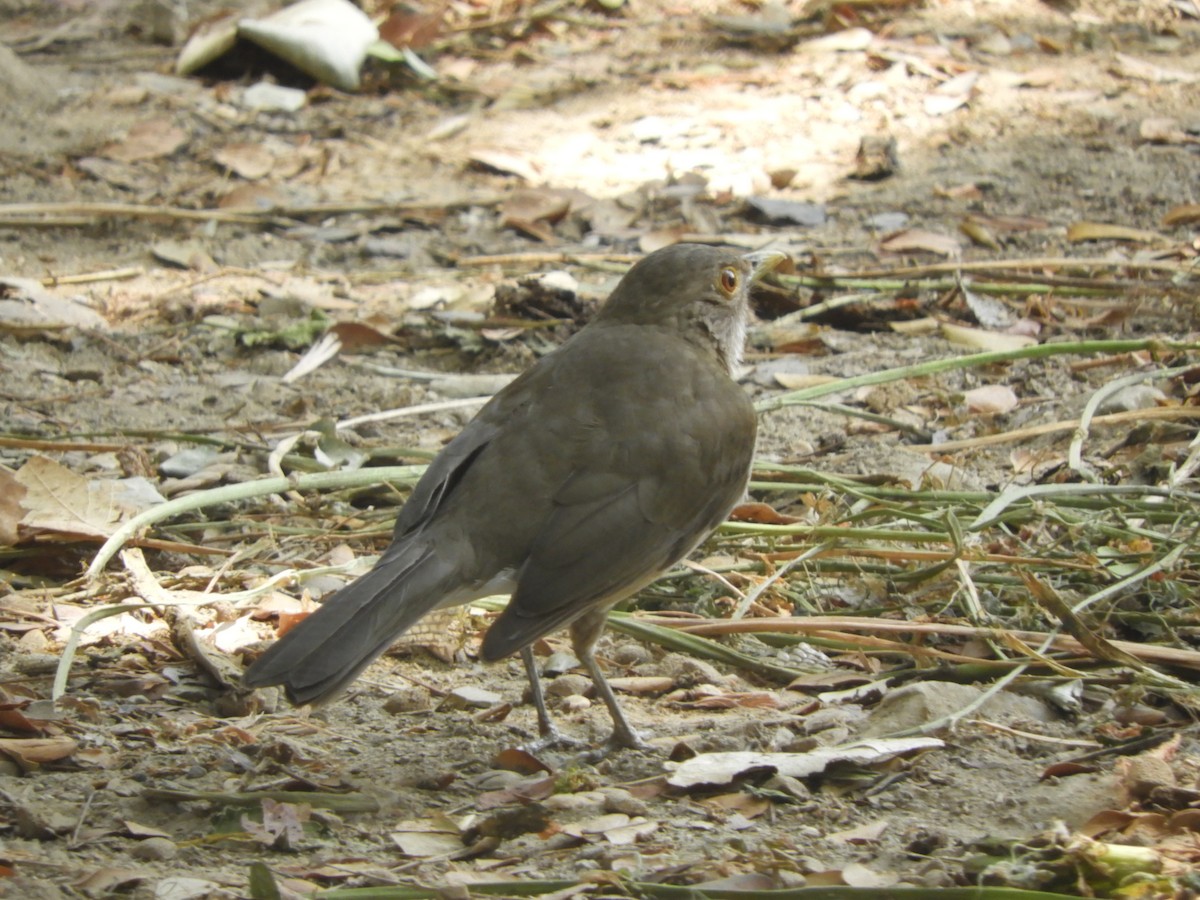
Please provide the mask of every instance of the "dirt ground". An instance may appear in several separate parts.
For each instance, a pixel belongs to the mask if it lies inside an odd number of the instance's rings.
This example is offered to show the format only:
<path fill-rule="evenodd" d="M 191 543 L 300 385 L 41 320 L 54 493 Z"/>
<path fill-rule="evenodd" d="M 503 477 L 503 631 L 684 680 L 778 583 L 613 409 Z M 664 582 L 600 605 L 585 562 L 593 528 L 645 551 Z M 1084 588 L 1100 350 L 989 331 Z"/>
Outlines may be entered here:
<path fill-rule="evenodd" d="M 40 479 L 85 494 L 119 478 L 168 497 L 269 475 L 268 449 L 301 432 L 285 469 L 316 471 L 314 424 L 433 403 L 431 411 L 343 428 L 321 451 L 401 465 L 426 461 L 473 413 L 469 402 L 565 339 L 638 255 L 680 238 L 787 249 L 798 276 L 762 293 L 743 385 L 762 404 L 802 386 L 965 354 L 935 320 L 1041 340 L 1194 341 L 1200 224 L 1200 14 L 1194 2 L 935 0 L 922 4 L 490 3 L 439 3 L 441 29 L 414 46 L 439 76 L 431 81 L 369 61 L 362 93 L 340 93 L 243 49 L 195 77 L 171 75 L 181 37 L 219 3 L 0 2 L 0 300 L 0 457 L 7 484 L 36 458 Z M 279 572 L 343 564 L 381 549 L 401 492 L 378 489 L 327 496 L 294 492 L 232 502 L 152 528 L 141 557 L 115 561 L 97 582 L 76 580 L 113 524 L 73 510 L 33 535 L 15 493 L 0 506 L 0 896 L 270 897 L 250 866 L 265 862 L 285 895 L 338 887 L 536 882 L 564 893 L 619 895 L 667 883 L 758 890 L 828 885 L 945 887 L 987 883 L 1079 894 L 1092 879 L 1048 862 L 1068 836 L 1106 831 L 1096 818 L 1196 808 L 1200 762 L 1189 703 L 1138 677 L 1096 678 L 1072 701 L 1043 689 L 1052 679 L 1019 679 L 985 700 L 988 679 L 883 678 L 896 656 L 811 642 L 787 653 L 747 638 L 729 644 L 815 675 L 801 685 L 612 633 L 600 646 L 633 722 L 655 749 L 592 759 L 570 751 L 518 752 L 537 733 L 519 664 L 476 661 L 480 611 L 450 620 L 373 666 L 346 697 L 313 714 L 234 690 L 238 667 L 276 627 L 347 577 L 316 571 L 243 602 L 220 600 L 177 614 L 137 608 L 87 629 L 62 700 L 50 703 L 53 673 L 72 624 L 96 605 L 157 596 L 137 580 L 150 572 L 172 591 L 242 592 Z M 788 466 L 879 484 L 988 492 L 1036 482 L 1066 461 L 1070 430 L 954 450 L 929 446 L 1077 418 L 1097 388 L 1152 361 L 1115 350 L 1098 366 L 1038 357 L 851 389 L 832 399 L 887 418 L 873 423 L 830 407 L 788 406 L 761 415 L 760 472 Z M 804 778 L 756 771 L 683 788 L 667 779 L 685 759 L 730 750 L 792 755 L 923 730 L 942 744 L 831 766 Z M 762 602 L 774 613 L 867 615 L 935 622 L 920 589 L 858 574 L 813 576 Z M 728 530 L 695 557 L 728 578 L 686 571 L 649 590 L 643 607 L 725 615 L 762 574 L 743 534 Z M 1154 473 L 1187 458 L 1195 419 L 1165 416 L 1152 436 L 1118 422 L 1094 433 L 1132 483 L 1157 484 Z M 576 673 L 551 680 L 563 730 L 598 744 L 609 722 Z M 1187 377 L 1132 385 L 1107 412 L 1192 404 Z M 1186 896 L 1200 841 L 1194 825 L 1172 827 L 1171 882 L 1143 896 Z M 1015 260 L 1050 289 L 989 296 L 978 263 Z M 810 525 L 841 500 L 755 489 L 753 499 Z M 252 109 L 245 90 L 262 79 L 307 90 L 300 110 Z M 302 378 L 285 378 L 317 335 L 336 324 L 342 352 Z M 1176 608 L 1180 653 L 1196 649 L 1197 608 L 1185 578 Z M 1067 765 L 1144 725 L 1145 746 Z M 1011 387 L 1018 404 L 995 410 L 974 390 Z M 572 668 L 559 639 L 537 649 L 549 668 Z M 829 288 L 811 279 L 851 275 L 891 280 Z M 806 318 L 805 309 L 850 292 L 859 300 Z M 1068 299 L 1064 289 L 1102 280 L 1113 287 Z M 1147 793 L 1170 788 L 1182 801 L 1154 807 Z M 1182 370 L 1194 365 L 1195 347 L 1169 357 Z M 1054 260 L 1092 258 L 1093 270 Z"/>

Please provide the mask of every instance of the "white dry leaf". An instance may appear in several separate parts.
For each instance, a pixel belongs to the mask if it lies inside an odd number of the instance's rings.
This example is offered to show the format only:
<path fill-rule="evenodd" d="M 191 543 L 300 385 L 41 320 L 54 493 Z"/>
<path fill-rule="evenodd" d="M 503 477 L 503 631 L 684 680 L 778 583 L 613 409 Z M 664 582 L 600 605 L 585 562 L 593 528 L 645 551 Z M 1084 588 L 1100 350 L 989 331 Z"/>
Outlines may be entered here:
<path fill-rule="evenodd" d="M 680 764 L 668 778 L 668 782 L 672 787 L 687 788 L 703 785 L 722 785 L 731 783 L 735 778 L 752 771 L 769 771 L 796 778 L 802 778 L 821 773 L 830 765 L 837 762 L 849 762 L 860 766 L 884 762 L 903 754 L 943 747 L 945 742 L 935 738 L 908 738 L 868 740 L 845 746 L 822 748 L 803 753 L 728 752 L 701 754 Z"/>
<path fill-rule="evenodd" d="M 962 288 L 963 300 L 982 327 L 994 329 L 1008 328 L 1013 324 L 1014 318 L 1006 305 L 995 298 L 984 294 L 977 293 L 964 284 Z"/>
<path fill-rule="evenodd" d="M 447 855 L 462 851 L 464 846 L 458 828 L 446 818 L 435 817 L 430 819 L 412 820 L 404 820 L 398 823 L 390 835 L 393 841 L 406 856 L 418 858 L 427 858 Z"/>
<path fill-rule="evenodd" d="M 621 846 L 628 845 L 649 836 L 655 832 L 659 826 L 657 822 L 650 821 L 642 817 L 636 817 L 627 824 L 610 829 L 604 833 L 605 839 L 611 844 Z"/>
<path fill-rule="evenodd" d="M 1023 335 L 982 330 L 943 321 L 941 328 L 943 336 L 952 343 L 972 349 L 983 351 L 1010 351 L 1038 344 L 1035 338 Z"/>
<path fill-rule="evenodd" d="M 1013 390 L 1006 385 L 986 385 L 967 391 L 963 397 L 969 410 L 974 413 L 984 415 L 993 415 L 1007 413 L 1018 405 L 1019 399 Z"/>
<path fill-rule="evenodd" d="M 349 0 L 302 0 L 263 18 L 242 20 L 238 24 L 238 34 L 260 46 L 321 82 L 346 91 L 358 90 L 360 82 L 360 70 L 370 47 L 378 38 L 378 30 L 369 18 Z"/>
<path fill-rule="evenodd" d="M 1115 73 L 1121 76 L 1153 83 L 1194 83 L 1200 80 L 1200 73 L 1159 66 L 1126 54 L 1118 53 L 1115 55 L 1116 63 L 1113 68 Z"/>
<path fill-rule="evenodd" d="M 100 329 L 106 327 L 106 322 L 101 316 L 82 303 L 56 296 L 45 289 L 39 281 L 32 279 L 9 277 L 0 277 L 0 332 L 23 334 L 60 330 L 70 327 Z"/>
<path fill-rule="evenodd" d="M 342 347 L 340 337 L 334 332 L 330 331 L 322 335 L 304 354 L 289 371 L 282 376 L 281 381 L 285 384 L 294 382 L 316 370 L 338 355 Z"/>
<path fill-rule="evenodd" d="M 541 176 L 535 162 L 525 156 L 502 150 L 482 148 L 470 152 L 470 160 L 477 166 L 504 174 L 513 175 L 531 183 L 540 182 Z"/>

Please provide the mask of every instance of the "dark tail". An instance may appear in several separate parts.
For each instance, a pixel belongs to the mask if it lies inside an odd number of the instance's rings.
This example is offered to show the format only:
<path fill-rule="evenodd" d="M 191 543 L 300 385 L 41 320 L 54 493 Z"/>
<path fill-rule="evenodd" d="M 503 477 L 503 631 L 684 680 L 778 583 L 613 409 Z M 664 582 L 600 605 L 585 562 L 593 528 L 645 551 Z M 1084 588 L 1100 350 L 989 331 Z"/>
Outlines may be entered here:
<path fill-rule="evenodd" d="M 454 574 L 425 541 L 414 541 L 403 547 L 391 546 L 372 570 L 336 593 L 317 610 L 275 643 L 244 673 L 243 683 L 250 687 L 282 684 L 290 700 L 297 705 L 322 703 L 340 692 L 371 662 L 424 615 L 441 604 L 457 586 L 451 582 Z"/>

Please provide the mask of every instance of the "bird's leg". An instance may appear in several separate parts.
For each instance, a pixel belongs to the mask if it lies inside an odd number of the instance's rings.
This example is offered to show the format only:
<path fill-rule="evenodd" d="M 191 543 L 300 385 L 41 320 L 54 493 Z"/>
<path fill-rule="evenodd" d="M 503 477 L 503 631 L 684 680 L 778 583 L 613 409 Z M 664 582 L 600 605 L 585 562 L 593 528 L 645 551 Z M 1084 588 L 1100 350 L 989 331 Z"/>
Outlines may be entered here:
<path fill-rule="evenodd" d="M 594 648 L 606 621 L 607 609 L 585 615 L 572 624 L 571 633 L 575 653 L 587 670 L 595 690 L 606 706 L 613 723 L 613 731 L 607 743 L 609 747 L 646 750 L 650 747 L 630 725 L 615 695 L 595 657 Z"/>
<path fill-rule="evenodd" d="M 521 657 L 530 686 L 532 700 L 537 714 L 539 735 L 543 738 L 557 736 L 558 732 L 554 725 L 547 708 L 539 674 L 536 665 L 531 647 L 527 646 L 520 650 Z"/>
<path fill-rule="evenodd" d="M 531 647 L 527 646 L 520 650 L 521 657 L 530 686 L 531 698 L 537 712 L 539 739 L 524 749 L 534 753 L 550 747 L 577 747 L 583 743 L 560 733 L 552 721 L 547 707 L 541 681 Z"/>

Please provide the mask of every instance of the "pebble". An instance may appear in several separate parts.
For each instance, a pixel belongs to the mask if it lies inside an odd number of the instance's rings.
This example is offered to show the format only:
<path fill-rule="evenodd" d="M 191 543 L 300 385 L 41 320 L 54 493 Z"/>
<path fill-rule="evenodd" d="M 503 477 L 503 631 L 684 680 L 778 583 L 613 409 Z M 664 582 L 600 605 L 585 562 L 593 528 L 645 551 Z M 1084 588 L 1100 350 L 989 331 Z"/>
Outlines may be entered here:
<path fill-rule="evenodd" d="M 598 791 L 604 798 L 604 811 L 611 813 L 622 813 L 631 817 L 649 815 L 649 807 L 641 800 L 635 797 L 627 790 L 615 787 L 602 787 Z"/>
<path fill-rule="evenodd" d="M 573 695 L 585 695 L 591 686 L 591 681 L 586 676 L 568 673 L 561 675 L 546 683 L 544 689 L 547 696 L 554 697 L 565 697 Z"/>
<path fill-rule="evenodd" d="M 130 850 L 130 855 L 136 859 L 146 861 L 168 860 L 174 858 L 178 851 L 177 845 L 169 839 L 164 837 L 151 837 L 140 841 Z"/>

